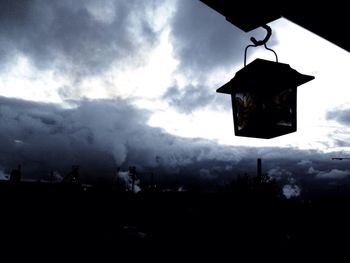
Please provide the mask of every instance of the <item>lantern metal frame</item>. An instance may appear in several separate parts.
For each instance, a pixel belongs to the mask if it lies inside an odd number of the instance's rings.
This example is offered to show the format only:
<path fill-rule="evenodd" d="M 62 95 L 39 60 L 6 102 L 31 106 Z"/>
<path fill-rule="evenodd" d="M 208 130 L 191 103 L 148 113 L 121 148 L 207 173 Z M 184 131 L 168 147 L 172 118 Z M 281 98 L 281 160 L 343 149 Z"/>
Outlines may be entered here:
<path fill-rule="evenodd" d="M 245 48 L 244 59 L 244 67 L 235 74 L 234 78 L 217 90 L 217 92 L 231 95 L 235 135 L 239 136 L 259 138 L 264 138 L 268 139 L 294 132 L 297 130 L 297 87 L 315 78 L 314 77 L 302 74 L 293 69 L 287 64 L 278 62 L 277 54 L 272 49 L 268 48 L 266 44 L 272 33 L 271 28 L 264 24 L 264 27 L 268 31 L 265 39 L 258 41 L 253 38 L 250 39 L 255 45 L 249 45 Z M 257 59 L 246 66 L 246 54 L 249 47 L 256 47 L 263 46 L 274 53 L 276 58 L 276 62 L 262 59 Z"/>

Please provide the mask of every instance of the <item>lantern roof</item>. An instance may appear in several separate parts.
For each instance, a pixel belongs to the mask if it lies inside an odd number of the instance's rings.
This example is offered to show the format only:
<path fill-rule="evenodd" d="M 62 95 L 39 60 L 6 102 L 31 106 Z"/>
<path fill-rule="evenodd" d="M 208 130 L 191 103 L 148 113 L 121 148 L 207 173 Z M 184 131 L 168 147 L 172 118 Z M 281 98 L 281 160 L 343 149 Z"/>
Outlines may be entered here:
<path fill-rule="evenodd" d="M 283 89 L 287 86 L 296 88 L 305 83 L 314 79 L 314 76 L 305 75 L 298 72 L 287 64 L 260 59 L 257 59 L 252 62 L 237 72 L 234 77 L 227 83 L 218 89 L 217 92 L 220 93 L 231 94 L 235 92 L 248 91 L 267 92 L 271 90 Z"/>

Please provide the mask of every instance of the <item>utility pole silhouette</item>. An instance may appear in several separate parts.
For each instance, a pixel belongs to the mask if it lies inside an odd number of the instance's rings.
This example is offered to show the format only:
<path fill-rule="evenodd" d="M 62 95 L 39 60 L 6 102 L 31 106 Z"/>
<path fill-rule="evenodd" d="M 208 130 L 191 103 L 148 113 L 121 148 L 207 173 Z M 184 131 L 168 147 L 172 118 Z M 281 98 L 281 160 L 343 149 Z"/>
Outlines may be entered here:
<path fill-rule="evenodd" d="M 136 177 L 136 167 L 134 166 L 130 166 L 129 169 L 129 177 L 131 178 L 132 182 L 132 186 L 131 190 L 134 194 L 135 188 L 135 182 L 137 178 Z"/>
<path fill-rule="evenodd" d="M 257 161 L 257 176 L 260 180 L 262 177 L 262 162 L 261 158 L 258 158 Z"/>

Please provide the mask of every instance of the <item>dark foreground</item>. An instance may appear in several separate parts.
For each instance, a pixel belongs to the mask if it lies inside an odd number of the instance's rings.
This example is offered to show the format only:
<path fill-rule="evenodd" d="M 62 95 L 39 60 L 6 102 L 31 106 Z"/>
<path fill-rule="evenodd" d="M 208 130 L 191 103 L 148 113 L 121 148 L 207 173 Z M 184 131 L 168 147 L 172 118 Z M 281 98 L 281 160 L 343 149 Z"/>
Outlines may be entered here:
<path fill-rule="evenodd" d="M 196 262 L 211 259 L 212 262 L 243 262 L 241 258 L 265 260 L 269 259 L 284 262 L 294 259 L 301 263 L 306 257 L 313 258 L 327 256 L 334 259 L 346 255 L 349 250 L 350 224 L 350 200 L 329 198 L 309 201 L 293 200 L 260 196 L 235 195 L 231 193 L 211 194 L 180 192 L 158 193 L 154 192 L 136 194 L 117 192 L 102 188 L 98 189 L 86 189 L 76 186 L 32 183 L 13 185 L 6 183 L 0 184 L 1 216 L 1 254 L 13 257 L 46 258 L 48 263 L 58 258 L 68 259 L 72 256 L 80 258 L 98 258 L 97 262 L 111 261 L 116 262 L 134 261 L 135 259 L 186 262 L 190 259 Z"/>

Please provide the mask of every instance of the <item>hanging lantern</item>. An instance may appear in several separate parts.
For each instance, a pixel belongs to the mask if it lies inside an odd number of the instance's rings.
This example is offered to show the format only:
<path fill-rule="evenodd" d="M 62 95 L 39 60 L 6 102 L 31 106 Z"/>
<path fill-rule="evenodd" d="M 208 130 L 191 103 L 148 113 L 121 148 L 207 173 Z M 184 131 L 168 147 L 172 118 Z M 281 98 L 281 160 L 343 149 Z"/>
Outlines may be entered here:
<path fill-rule="evenodd" d="M 272 138 L 297 131 L 297 87 L 315 78 L 314 77 L 302 74 L 293 69 L 287 64 L 279 63 L 276 52 L 266 47 L 266 43 L 271 35 L 271 29 L 266 25 L 262 27 L 268 30 L 268 34 L 263 41 L 256 41 L 253 37 L 251 39 L 255 45 L 248 45 L 245 51 L 244 67 L 235 74 L 234 78 L 217 90 L 218 93 L 231 94 L 235 135 L 239 136 L 261 138 Z M 246 50 L 252 46 L 254 47 L 263 45 L 267 49 L 275 53 L 276 58 L 276 62 L 261 59 L 257 59 L 246 66 Z"/>

